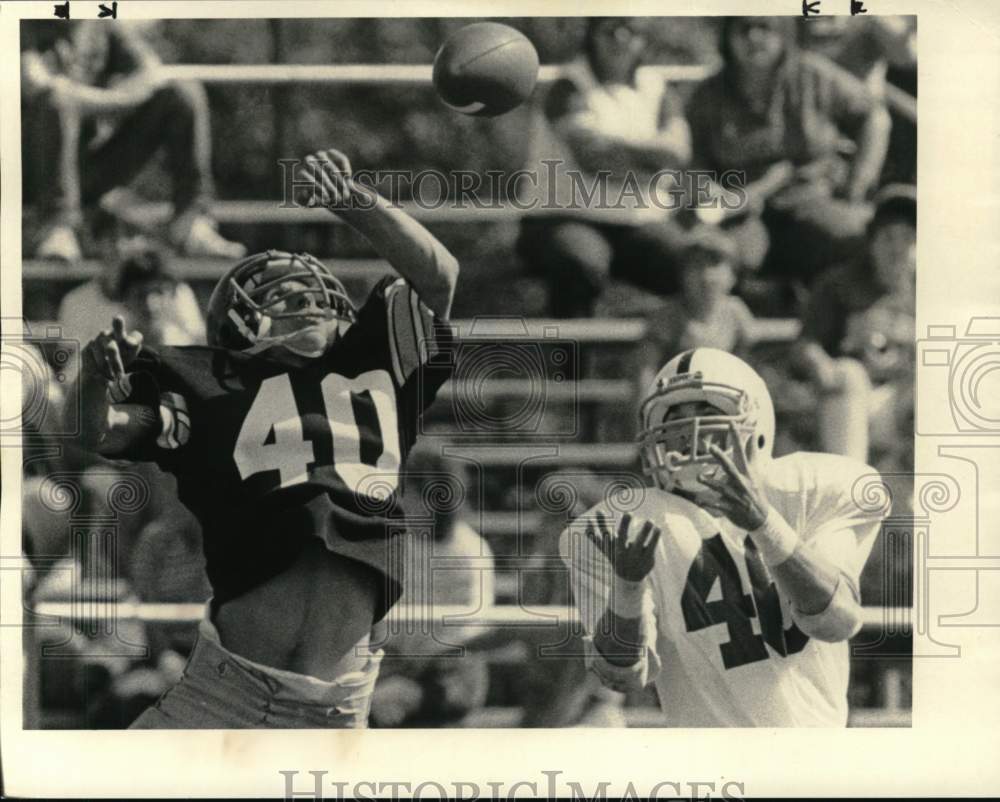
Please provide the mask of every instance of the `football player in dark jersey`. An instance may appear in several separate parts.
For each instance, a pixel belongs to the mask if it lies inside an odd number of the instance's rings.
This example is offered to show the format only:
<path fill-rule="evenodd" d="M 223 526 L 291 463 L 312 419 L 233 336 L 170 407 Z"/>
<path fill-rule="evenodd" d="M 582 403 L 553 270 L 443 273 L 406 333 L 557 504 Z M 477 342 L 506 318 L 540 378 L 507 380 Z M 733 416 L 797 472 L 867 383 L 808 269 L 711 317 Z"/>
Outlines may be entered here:
<path fill-rule="evenodd" d="M 446 325 L 459 270 L 457 260 L 423 226 L 353 179 L 346 156 L 332 149 L 309 157 L 310 203 L 332 209 L 365 238 L 401 275 L 382 278 L 359 310 L 354 307 L 341 282 L 312 255 L 269 251 L 246 258 L 227 272 L 215 288 L 208 307 L 208 347 L 142 348 L 140 333 L 126 331 L 122 319 L 86 346 L 81 380 L 88 446 L 107 457 L 154 462 L 177 478 L 179 496 L 202 524 L 207 573 L 214 592 L 183 678 L 132 725 L 141 728 L 364 727 L 381 654 L 369 634 L 399 597 L 402 584 L 402 517 L 396 496 L 400 470 L 415 440 L 420 416 L 450 373 L 451 328 Z"/>

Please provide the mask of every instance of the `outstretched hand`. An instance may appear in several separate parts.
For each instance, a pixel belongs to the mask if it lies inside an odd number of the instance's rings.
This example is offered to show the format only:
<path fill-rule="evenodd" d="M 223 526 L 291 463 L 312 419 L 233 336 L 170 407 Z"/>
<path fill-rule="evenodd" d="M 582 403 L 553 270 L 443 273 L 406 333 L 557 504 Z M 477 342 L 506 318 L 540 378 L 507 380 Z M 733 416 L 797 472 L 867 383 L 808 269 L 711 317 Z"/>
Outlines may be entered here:
<path fill-rule="evenodd" d="M 587 523 L 586 535 L 602 552 L 610 562 L 616 575 L 622 579 L 633 582 L 639 582 L 649 574 L 655 564 L 655 551 L 661 535 L 661 530 L 648 520 L 643 522 L 636 536 L 630 540 L 629 535 L 632 519 L 629 514 L 624 514 L 618 524 L 617 531 L 613 531 L 611 523 L 601 511 L 596 511 L 596 529 L 592 520 Z"/>
<path fill-rule="evenodd" d="M 113 317 L 111 329 L 103 331 L 87 344 L 84 350 L 84 359 L 91 369 L 109 381 L 116 381 L 125 374 L 142 349 L 143 335 L 135 330 L 128 332 L 125 327 L 124 319 L 121 315 Z"/>
<path fill-rule="evenodd" d="M 735 525 L 746 531 L 756 530 L 763 524 L 771 507 L 759 485 L 756 474 L 751 465 L 754 442 L 750 442 L 751 455 L 744 453 L 736 425 L 730 421 L 730 441 L 733 445 L 733 459 L 714 443 L 709 449 L 724 473 L 723 478 L 705 474 L 698 477 L 701 483 L 718 494 L 717 499 L 699 501 L 700 506 L 710 512 L 726 517 Z"/>
<path fill-rule="evenodd" d="M 370 204 L 371 193 L 354 181 L 351 164 L 347 156 L 339 150 L 331 148 L 306 156 L 305 161 L 307 166 L 302 172 L 305 180 L 310 186 L 306 203 L 311 207 L 323 207 L 335 212 Z"/>

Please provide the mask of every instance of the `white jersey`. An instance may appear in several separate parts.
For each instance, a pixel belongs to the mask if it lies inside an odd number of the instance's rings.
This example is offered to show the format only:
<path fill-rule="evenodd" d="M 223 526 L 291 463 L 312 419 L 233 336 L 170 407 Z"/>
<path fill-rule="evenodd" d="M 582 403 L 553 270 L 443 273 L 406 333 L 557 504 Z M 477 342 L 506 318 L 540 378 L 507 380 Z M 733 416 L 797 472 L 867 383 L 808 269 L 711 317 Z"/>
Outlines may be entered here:
<path fill-rule="evenodd" d="M 575 600 L 588 634 L 592 634 L 606 609 L 612 576 L 610 564 L 585 535 L 586 522 L 598 509 L 614 518 L 627 511 L 637 520 L 648 519 L 662 529 L 653 569 L 648 578 L 642 629 L 647 643 L 646 681 L 654 681 L 668 727 L 758 727 L 845 726 L 847 720 L 848 642 L 828 643 L 806 636 L 793 622 L 789 600 L 780 593 L 756 550 L 745 548 L 749 537 L 726 520 L 714 518 L 690 502 L 656 488 L 647 488 L 639 501 L 616 495 L 593 508 L 563 532 L 560 551 L 570 570 Z M 845 457 L 814 453 L 797 453 L 772 461 L 763 480 L 769 501 L 801 538 L 839 568 L 857 597 L 858 579 L 879 530 L 884 510 L 867 510 L 859 506 L 861 481 L 878 479 L 873 468 Z"/>

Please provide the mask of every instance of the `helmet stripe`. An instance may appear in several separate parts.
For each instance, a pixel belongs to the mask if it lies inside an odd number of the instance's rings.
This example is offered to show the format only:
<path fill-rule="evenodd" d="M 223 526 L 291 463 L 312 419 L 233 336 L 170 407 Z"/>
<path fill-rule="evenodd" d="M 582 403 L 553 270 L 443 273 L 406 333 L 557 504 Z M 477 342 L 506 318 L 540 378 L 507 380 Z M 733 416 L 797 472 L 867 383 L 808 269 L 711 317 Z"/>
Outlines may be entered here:
<path fill-rule="evenodd" d="M 690 372 L 692 359 L 696 349 L 690 349 L 681 355 L 677 368 L 677 374 L 684 374 Z"/>

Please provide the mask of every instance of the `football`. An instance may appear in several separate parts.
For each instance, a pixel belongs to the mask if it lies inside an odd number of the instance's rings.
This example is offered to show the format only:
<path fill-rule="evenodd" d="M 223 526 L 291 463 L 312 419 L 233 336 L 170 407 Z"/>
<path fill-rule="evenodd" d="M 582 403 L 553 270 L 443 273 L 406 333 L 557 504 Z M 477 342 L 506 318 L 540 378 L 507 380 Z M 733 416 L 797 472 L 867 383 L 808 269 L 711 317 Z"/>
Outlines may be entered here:
<path fill-rule="evenodd" d="M 453 110 L 470 115 L 491 117 L 506 113 L 520 105 L 531 95 L 537 79 L 539 64 L 537 52 L 528 37 L 511 27 L 500 23 L 484 22 L 465 26 L 449 36 L 436 54 L 433 67 L 433 83 L 442 101 Z"/>

